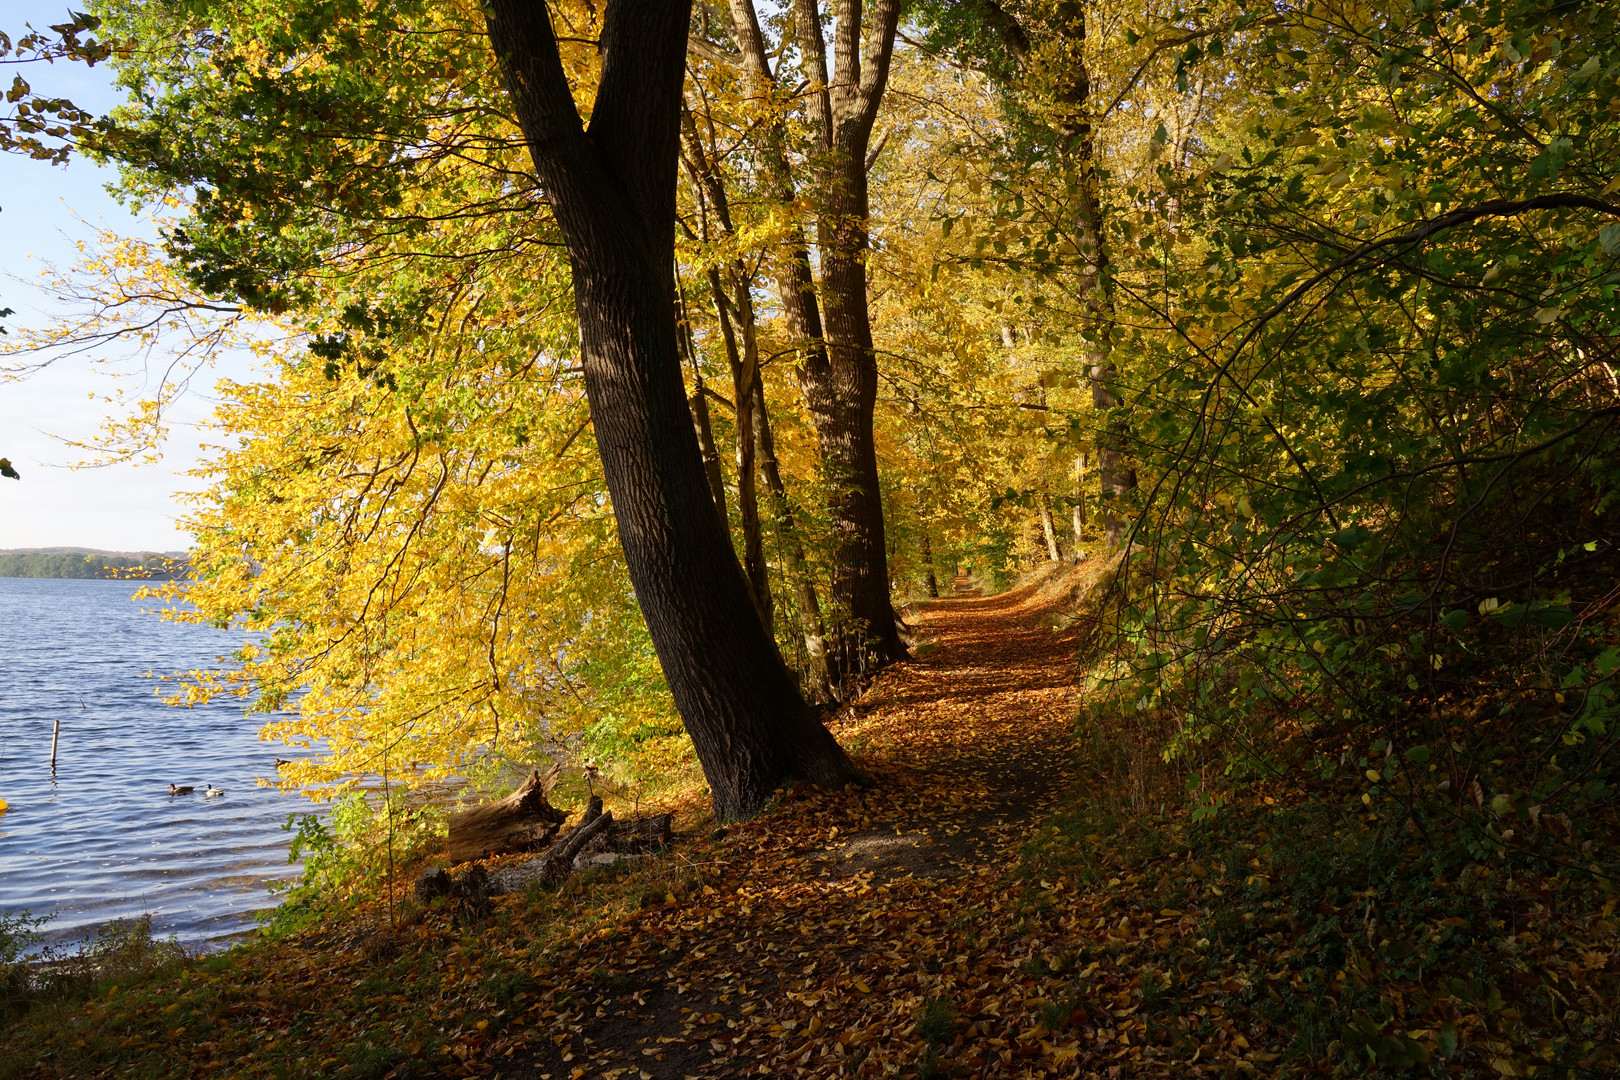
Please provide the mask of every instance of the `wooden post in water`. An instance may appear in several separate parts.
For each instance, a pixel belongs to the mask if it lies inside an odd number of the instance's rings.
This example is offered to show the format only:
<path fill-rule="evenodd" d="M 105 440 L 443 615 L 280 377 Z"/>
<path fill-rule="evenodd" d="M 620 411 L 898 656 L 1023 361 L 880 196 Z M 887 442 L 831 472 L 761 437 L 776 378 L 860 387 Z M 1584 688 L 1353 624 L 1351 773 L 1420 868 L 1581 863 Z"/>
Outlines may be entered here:
<path fill-rule="evenodd" d="M 57 753 L 60 733 L 60 719 L 56 718 L 54 725 L 51 756 L 51 771 L 54 773 L 56 769 Z"/>

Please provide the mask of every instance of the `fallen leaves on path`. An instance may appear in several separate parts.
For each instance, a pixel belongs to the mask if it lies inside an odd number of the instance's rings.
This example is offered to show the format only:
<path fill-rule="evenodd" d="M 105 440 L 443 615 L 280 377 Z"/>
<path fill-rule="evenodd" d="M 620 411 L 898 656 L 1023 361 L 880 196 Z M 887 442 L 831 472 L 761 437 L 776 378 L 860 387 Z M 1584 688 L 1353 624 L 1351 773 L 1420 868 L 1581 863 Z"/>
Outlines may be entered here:
<path fill-rule="evenodd" d="M 26 1034 L 40 1045 L 0 1070 L 4 1076 L 508 1077 L 547 1080 L 677 1080 L 688 1077 L 1109 1077 L 1360 1074 L 1428 1062 L 1452 1075 L 1531 1076 L 1553 1063 L 1593 1077 L 1613 1067 L 1620 936 L 1613 905 L 1544 881 L 1538 893 L 1485 866 L 1445 879 L 1397 829 L 1378 834 L 1397 846 L 1390 872 L 1423 886 L 1406 894 L 1356 883 L 1361 863 L 1332 861 L 1360 840 L 1282 805 L 1231 809 L 1218 827 L 1189 825 L 1180 811 L 1132 818 L 1075 793 L 1075 631 L 1034 592 L 933 604 L 916 618 L 925 642 L 917 661 L 892 668 L 834 726 L 873 784 L 837 793 L 796 786 L 754 822 L 711 832 L 694 797 L 680 816 L 688 831 L 670 857 L 577 874 L 559 890 L 532 889 L 472 915 L 438 903 L 388 929 L 378 908 L 291 942 L 253 945 L 85 1004 L 64 1022 L 36 1023 Z"/>

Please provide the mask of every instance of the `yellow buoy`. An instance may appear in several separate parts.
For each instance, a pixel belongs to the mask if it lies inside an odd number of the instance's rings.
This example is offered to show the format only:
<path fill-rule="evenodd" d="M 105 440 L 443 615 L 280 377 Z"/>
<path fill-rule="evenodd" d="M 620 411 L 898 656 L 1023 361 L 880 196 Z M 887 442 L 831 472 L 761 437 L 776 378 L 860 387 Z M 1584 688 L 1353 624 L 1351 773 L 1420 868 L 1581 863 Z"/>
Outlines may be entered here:
<path fill-rule="evenodd" d="M 8 805 L 4 799 L 0 799 L 0 813 L 4 812 L 8 809 Z"/>

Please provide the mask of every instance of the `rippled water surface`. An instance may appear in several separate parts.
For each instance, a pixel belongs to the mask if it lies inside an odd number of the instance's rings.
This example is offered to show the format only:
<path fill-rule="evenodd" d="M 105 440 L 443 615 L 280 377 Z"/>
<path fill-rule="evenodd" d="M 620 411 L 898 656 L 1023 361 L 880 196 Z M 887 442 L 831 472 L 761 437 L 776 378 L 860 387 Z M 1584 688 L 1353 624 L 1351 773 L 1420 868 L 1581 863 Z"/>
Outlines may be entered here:
<path fill-rule="evenodd" d="M 136 584 L 117 581 L 0 578 L 0 796 L 11 808 L 0 815 L 0 911 L 52 914 L 48 938 L 66 941 L 114 918 L 151 912 L 155 931 L 197 946 L 251 927 L 253 912 L 273 905 L 265 883 L 296 872 L 285 863 L 289 835 L 279 827 L 291 812 L 308 812 L 309 803 L 299 796 L 257 786 L 256 778 L 274 776 L 274 758 L 292 756 L 283 746 L 259 742 L 255 732 L 263 717 L 244 717 L 238 698 L 185 710 L 163 705 L 148 675 L 208 666 L 241 643 L 240 634 L 167 622 L 147 613 L 158 601 L 132 601 Z M 62 721 L 55 776 L 50 769 L 52 725 Z M 169 798 L 170 782 L 199 789 L 189 797 Z M 210 783 L 226 791 L 224 797 L 204 799 L 202 789 Z"/>

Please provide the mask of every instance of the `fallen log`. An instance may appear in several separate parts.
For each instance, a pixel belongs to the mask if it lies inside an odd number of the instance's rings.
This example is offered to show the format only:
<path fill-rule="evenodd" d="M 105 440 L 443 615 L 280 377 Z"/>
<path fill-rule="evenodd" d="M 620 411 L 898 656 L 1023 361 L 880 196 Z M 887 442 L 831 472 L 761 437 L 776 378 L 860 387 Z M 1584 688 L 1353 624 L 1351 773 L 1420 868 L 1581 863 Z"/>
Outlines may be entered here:
<path fill-rule="evenodd" d="M 602 811 L 600 799 L 592 798 L 590 810 L 581 824 L 573 830 L 565 840 L 557 844 L 541 858 L 541 876 L 550 883 L 559 883 L 573 871 L 575 858 L 588 843 L 600 834 L 607 833 L 613 822 L 612 811 Z"/>
<path fill-rule="evenodd" d="M 544 776 L 534 770 L 517 790 L 505 797 L 453 815 L 449 819 L 448 854 L 452 863 L 462 863 L 507 853 L 538 850 L 550 844 L 568 813 L 549 804 L 548 796 L 561 773 L 561 765 L 554 765 Z"/>
<path fill-rule="evenodd" d="M 537 880 L 557 886 L 575 871 L 608 859 L 644 856 L 667 849 L 673 842 L 671 814 L 664 813 L 619 822 L 610 811 L 604 811 L 600 797 L 593 795 L 578 825 L 556 837 L 545 852 L 523 862 L 504 866 L 489 875 L 487 889 L 489 896 L 522 891 Z"/>

